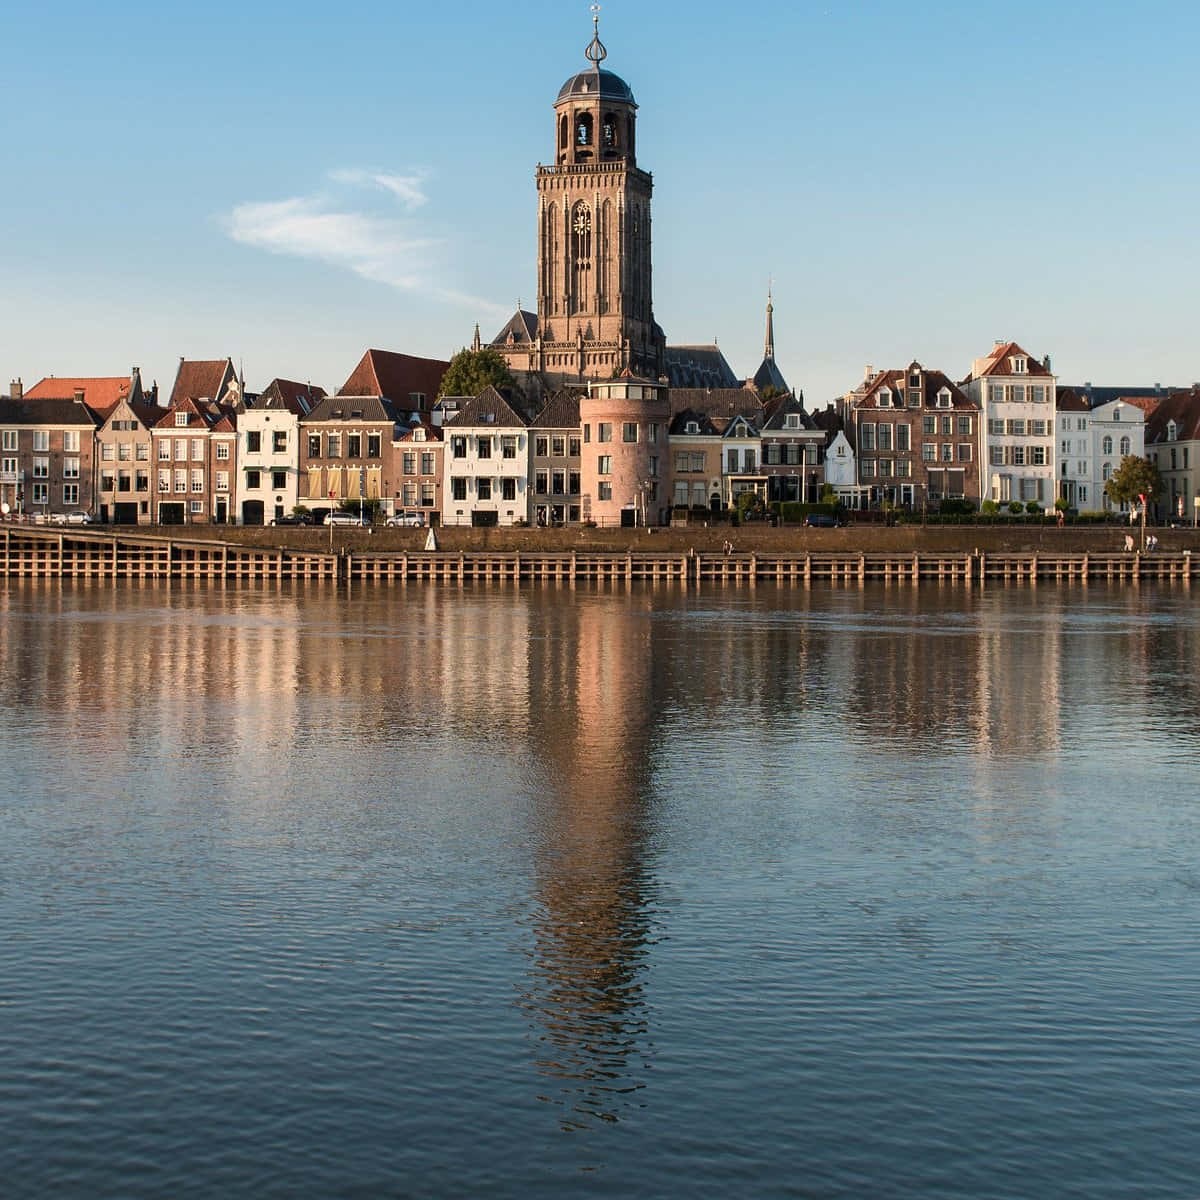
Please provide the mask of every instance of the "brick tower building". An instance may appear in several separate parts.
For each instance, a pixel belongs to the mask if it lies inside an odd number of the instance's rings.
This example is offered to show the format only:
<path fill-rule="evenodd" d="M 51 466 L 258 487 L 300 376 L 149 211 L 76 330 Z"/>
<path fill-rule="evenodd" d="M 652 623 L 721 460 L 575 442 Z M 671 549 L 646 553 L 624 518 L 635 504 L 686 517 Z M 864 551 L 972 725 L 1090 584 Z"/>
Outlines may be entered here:
<path fill-rule="evenodd" d="M 651 251 L 651 175 L 636 165 L 637 104 L 627 82 L 600 66 L 608 54 L 598 35 L 598 13 L 594 6 L 594 37 L 584 53 L 590 66 L 564 82 L 554 105 L 554 161 L 537 169 L 538 217 L 538 257 L 537 314 L 518 310 L 492 344 L 514 371 L 538 373 L 554 384 L 612 378 L 626 370 L 657 380 L 665 371 L 665 338 L 653 317 Z"/>

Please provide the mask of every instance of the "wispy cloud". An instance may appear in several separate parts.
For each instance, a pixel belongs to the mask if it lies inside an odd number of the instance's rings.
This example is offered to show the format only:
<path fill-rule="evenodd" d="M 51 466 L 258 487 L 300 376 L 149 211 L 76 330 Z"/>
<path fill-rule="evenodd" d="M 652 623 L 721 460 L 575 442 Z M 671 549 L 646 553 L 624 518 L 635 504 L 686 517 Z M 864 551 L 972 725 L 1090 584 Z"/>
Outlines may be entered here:
<path fill-rule="evenodd" d="M 314 194 L 273 201 L 245 202 L 234 207 L 225 221 L 229 236 L 239 243 L 273 253 L 316 260 L 353 271 L 361 277 L 405 291 L 420 292 L 447 303 L 498 315 L 504 308 L 444 286 L 439 279 L 444 273 L 439 262 L 441 242 L 414 213 L 430 201 L 425 189 L 427 174 L 420 170 L 398 173 L 346 168 L 329 173 L 326 187 Z"/>

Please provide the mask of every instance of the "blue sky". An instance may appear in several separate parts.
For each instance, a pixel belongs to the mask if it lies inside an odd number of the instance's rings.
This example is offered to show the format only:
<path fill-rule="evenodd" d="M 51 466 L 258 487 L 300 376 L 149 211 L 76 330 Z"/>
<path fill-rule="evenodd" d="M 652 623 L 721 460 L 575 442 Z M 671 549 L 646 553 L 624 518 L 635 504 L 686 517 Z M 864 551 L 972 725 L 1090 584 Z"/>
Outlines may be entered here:
<path fill-rule="evenodd" d="M 787 378 L 818 405 L 857 383 L 864 365 L 898 366 L 915 357 L 958 378 L 999 338 L 1015 338 L 1069 382 L 1190 384 L 1200 373 L 1195 337 L 1199 171 L 1194 72 L 1200 5 L 1015 2 L 993 8 L 961 3 L 654 3 L 608 0 L 600 20 L 610 68 L 630 82 L 639 103 L 639 164 L 655 173 L 655 311 L 671 342 L 719 341 L 736 372 L 751 373 L 761 359 L 766 279 L 775 277 L 777 358 Z M 591 29 L 587 4 L 574 0 L 526 0 L 522 5 L 266 2 L 173 9 L 130 1 L 106 6 L 49 1 L 5 15 L 0 131 L 5 181 L 0 196 L 0 378 L 121 374 L 135 364 L 168 388 L 179 356 L 242 358 L 251 389 L 279 375 L 338 387 L 368 345 L 440 358 L 468 342 L 477 319 L 488 338 L 535 288 L 535 164 L 553 157 L 552 104 L 562 80 L 581 67 Z"/>

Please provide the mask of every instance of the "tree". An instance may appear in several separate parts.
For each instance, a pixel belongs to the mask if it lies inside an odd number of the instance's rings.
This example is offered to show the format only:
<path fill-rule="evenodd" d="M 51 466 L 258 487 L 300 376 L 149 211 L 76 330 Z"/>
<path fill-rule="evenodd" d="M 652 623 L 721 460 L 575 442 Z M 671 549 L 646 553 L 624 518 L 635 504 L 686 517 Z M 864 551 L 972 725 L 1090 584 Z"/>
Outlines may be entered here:
<path fill-rule="evenodd" d="M 1162 489 L 1162 481 L 1157 467 L 1146 459 L 1128 455 L 1123 458 L 1118 468 L 1114 471 L 1105 484 L 1105 493 L 1113 502 L 1135 504 L 1140 496 L 1145 496 L 1148 504 L 1154 501 Z"/>
<path fill-rule="evenodd" d="M 514 381 L 503 356 L 497 351 L 490 348 L 483 348 L 477 351 L 464 349 L 454 355 L 444 376 L 439 391 L 439 396 L 477 396 L 489 385 L 499 388 L 510 388 L 514 386 Z"/>

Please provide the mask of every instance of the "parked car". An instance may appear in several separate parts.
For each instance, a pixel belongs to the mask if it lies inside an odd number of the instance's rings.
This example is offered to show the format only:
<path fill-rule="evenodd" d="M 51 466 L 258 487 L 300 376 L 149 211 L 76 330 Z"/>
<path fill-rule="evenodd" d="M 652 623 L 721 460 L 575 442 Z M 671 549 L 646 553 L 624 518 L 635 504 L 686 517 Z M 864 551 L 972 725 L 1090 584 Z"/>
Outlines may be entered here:
<path fill-rule="evenodd" d="M 54 513 L 49 516 L 50 523 L 62 525 L 87 525 L 92 523 L 92 516 L 85 511 L 77 510 L 64 513 Z"/>
<path fill-rule="evenodd" d="M 388 517 L 386 523 L 387 527 L 424 527 L 425 523 L 424 513 L 398 513 Z"/>
<path fill-rule="evenodd" d="M 841 523 L 833 516 L 821 513 L 811 513 L 806 516 L 804 523 L 806 527 L 821 528 L 829 528 L 838 527 Z"/>
<path fill-rule="evenodd" d="M 357 513 L 343 510 L 336 510 L 331 512 L 325 517 L 324 524 L 328 526 L 366 526 L 370 524 L 369 518 L 365 515 L 361 516 Z"/>
<path fill-rule="evenodd" d="M 313 521 L 312 515 L 306 512 L 288 514 L 274 519 L 269 523 L 274 526 L 305 526 L 312 525 Z"/>

